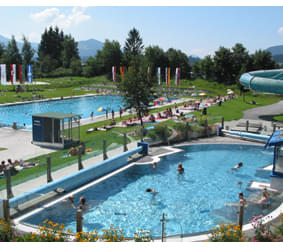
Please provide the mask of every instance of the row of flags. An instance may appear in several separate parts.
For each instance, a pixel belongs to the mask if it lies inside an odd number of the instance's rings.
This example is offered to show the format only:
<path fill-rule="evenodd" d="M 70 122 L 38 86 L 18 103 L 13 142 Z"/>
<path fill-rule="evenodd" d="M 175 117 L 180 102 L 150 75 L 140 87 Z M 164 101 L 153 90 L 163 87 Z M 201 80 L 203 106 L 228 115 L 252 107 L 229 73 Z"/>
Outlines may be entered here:
<path fill-rule="evenodd" d="M 179 86 L 180 84 L 180 76 L 181 70 L 180 72 L 180 67 L 177 67 L 175 73 L 175 84 Z M 166 67 L 165 70 L 166 85 L 170 85 L 170 75 L 171 69 L 170 67 Z M 118 81 L 116 79 L 116 75 L 117 71 L 116 66 L 112 66 L 112 81 L 114 82 Z M 121 81 L 124 82 L 125 74 L 125 68 L 124 66 L 120 66 L 120 69 Z M 158 83 L 160 86 L 161 82 L 161 69 L 159 66 L 157 69 L 157 77 Z M 148 67 L 148 71 L 147 72 L 149 76 L 151 72 L 151 68 L 149 67 Z"/>
<path fill-rule="evenodd" d="M 26 78 L 25 75 L 25 65 L 18 64 L 18 68 L 19 82 L 20 84 L 24 83 Z M 16 64 L 11 64 L 10 67 L 10 73 L 11 83 L 12 85 L 17 82 L 16 81 L 17 68 Z M 7 82 L 6 64 L 2 64 L 0 65 L 1 73 L 1 84 L 5 85 Z M 27 65 L 27 79 L 29 83 L 32 83 L 33 81 L 33 69 L 31 64 Z"/>

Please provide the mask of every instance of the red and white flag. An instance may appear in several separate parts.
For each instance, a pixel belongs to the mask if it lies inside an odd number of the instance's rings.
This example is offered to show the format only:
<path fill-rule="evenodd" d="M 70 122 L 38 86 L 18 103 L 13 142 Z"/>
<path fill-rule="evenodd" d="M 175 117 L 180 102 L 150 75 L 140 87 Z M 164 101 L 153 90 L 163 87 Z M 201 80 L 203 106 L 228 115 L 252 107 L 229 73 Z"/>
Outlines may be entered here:
<path fill-rule="evenodd" d="M 11 84 L 17 83 L 16 82 L 16 64 L 10 64 L 11 78 Z"/>
<path fill-rule="evenodd" d="M 6 82 L 6 64 L 1 64 L 1 84 L 4 84 L 5 86 Z"/>
<path fill-rule="evenodd" d="M 116 66 L 112 66 L 112 78 L 113 82 L 116 82 Z"/>
<path fill-rule="evenodd" d="M 23 65 L 19 64 L 19 70 L 18 68 L 19 72 L 19 80 L 20 84 L 24 83 L 22 81 L 22 66 Z"/>
<path fill-rule="evenodd" d="M 176 68 L 175 79 L 175 83 L 178 87 L 180 83 L 180 68 Z"/>

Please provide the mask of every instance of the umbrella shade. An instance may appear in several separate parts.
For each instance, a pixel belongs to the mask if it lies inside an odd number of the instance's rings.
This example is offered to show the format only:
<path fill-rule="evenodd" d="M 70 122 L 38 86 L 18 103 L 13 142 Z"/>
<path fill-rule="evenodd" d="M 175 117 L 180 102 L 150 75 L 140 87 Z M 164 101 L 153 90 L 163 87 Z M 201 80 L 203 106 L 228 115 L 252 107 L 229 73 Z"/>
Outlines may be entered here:
<path fill-rule="evenodd" d="M 160 101 L 164 101 L 164 97 L 160 97 L 159 99 Z"/>
<path fill-rule="evenodd" d="M 208 94 L 201 92 L 203 93 L 199 93 L 199 96 L 206 96 Z"/>
<path fill-rule="evenodd" d="M 192 93 L 191 96 L 197 96 L 197 93 Z"/>
<path fill-rule="evenodd" d="M 231 90 L 232 91 L 228 91 L 227 94 L 231 94 L 235 93 Z"/>

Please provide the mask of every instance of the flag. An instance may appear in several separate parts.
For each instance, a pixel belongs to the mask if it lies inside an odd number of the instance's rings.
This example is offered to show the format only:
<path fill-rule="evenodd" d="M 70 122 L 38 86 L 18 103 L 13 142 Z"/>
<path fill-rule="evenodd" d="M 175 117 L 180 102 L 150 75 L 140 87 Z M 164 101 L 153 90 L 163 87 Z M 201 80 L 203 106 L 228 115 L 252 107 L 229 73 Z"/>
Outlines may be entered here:
<path fill-rule="evenodd" d="M 116 82 L 116 66 L 112 66 L 112 78 L 113 82 Z"/>
<path fill-rule="evenodd" d="M 11 84 L 17 83 L 16 82 L 16 64 L 10 64 L 10 68 L 11 78 Z"/>
<path fill-rule="evenodd" d="M 23 85 L 25 82 L 25 67 L 26 66 L 22 65 L 22 79 Z"/>
<path fill-rule="evenodd" d="M 170 68 L 168 68 L 168 85 L 170 85 Z"/>
<path fill-rule="evenodd" d="M 33 82 L 32 65 L 29 64 L 27 68 L 27 78 L 29 83 L 32 83 Z"/>
<path fill-rule="evenodd" d="M 161 70 L 159 66 L 157 69 L 157 73 L 158 83 L 160 86 L 161 82 L 160 78 L 161 74 Z"/>
<path fill-rule="evenodd" d="M 120 66 L 120 69 L 121 81 L 124 82 L 124 75 L 125 71 L 123 66 Z"/>
<path fill-rule="evenodd" d="M 19 70 L 18 68 L 19 72 L 19 83 L 22 84 L 22 66 L 23 65 L 19 64 Z"/>
<path fill-rule="evenodd" d="M 1 84 L 6 84 L 7 80 L 6 82 L 6 64 L 1 64 Z"/>
<path fill-rule="evenodd" d="M 178 87 L 180 83 L 180 68 L 176 68 L 175 79 L 175 83 Z"/>
<path fill-rule="evenodd" d="M 165 71 L 166 85 L 168 85 L 168 68 L 166 66 Z"/>

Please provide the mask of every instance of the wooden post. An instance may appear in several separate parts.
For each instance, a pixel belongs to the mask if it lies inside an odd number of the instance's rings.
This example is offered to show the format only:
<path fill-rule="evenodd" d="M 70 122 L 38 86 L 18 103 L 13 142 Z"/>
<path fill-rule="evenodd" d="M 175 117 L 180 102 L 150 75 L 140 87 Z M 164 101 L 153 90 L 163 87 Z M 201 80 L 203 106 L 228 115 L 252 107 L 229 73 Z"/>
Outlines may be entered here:
<path fill-rule="evenodd" d="M 165 138 L 165 140 L 168 145 L 170 145 L 169 136 L 168 138 L 169 134 L 168 127 L 169 126 L 165 125 L 165 132 L 164 130 L 165 134 L 164 132 Z"/>
<path fill-rule="evenodd" d="M 4 220 L 8 222 L 10 218 L 10 212 L 9 199 L 4 199 L 3 202 L 3 208 Z"/>
<path fill-rule="evenodd" d="M 224 117 L 222 117 L 221 121 L 221 125 L 224 130 Z"/>
<path fill-rule="evenodd" d="M 83 224 L 82 210 L 80 209 L 78 209 L 76 213 L 76 232 L 82 232 L 83 228 L 82 222 Z"/>
<path fill-rule="evenodd" d="M 188 138 L 189 124 L 187 121 L 186 123 L 186 130 L 185 128 L 186 132 L 185 135 L 185 139 L 187 142 Z"/>
<path fill-rule="evenodd" d="M 106 139 L 104 139 L 103 142 L 103 160 L 106 160 L 108 158 L 107 153 Z"/>
<path fill-rule="evenodd" d="M 78 170 L 84 169 L 83 168 L 83 166 L 81 158 L 82 149 L 81 146 L 78 148 Z"/>
<path fill-rule="evenodd" d="M 9 199 L 13 197 L 14 197 L 13 192 L 12 194 L 11 179 L 11 175 L 10 168 L 9 168 L 5 170 L 6 182 L 7 200 L 8 199 Z"/>
<path fill-rule="evenodd" d="M 206 118 L 204 121 L 205 132 L 205 136 L 208 137 L 208 121 Z"/>
<path fill-rule="evenodd" d="M 52 182 L 53 181 L 51 173 L 51 157 L 49 156 L 46 157 L 47 167 L 47 183 Z"/>
<path fill-rule="evenodd" d="M 249 124 L 249 120 L 247 120 L 246 123 L 246 132 L 248 132 Z"/>
<path fill-rule="evenodd" d="M 241 232 L 242 230 L 243 223 L 244 211 L 244 203 L 240 203 L 239 216 L 239 220 L 238 221 L 240 228 Z"/>
<path fill-rule="evenodd" d="M 165 216 L 165 212 L 164 214 L 163 212 L 161 221 L 162 223 L 162 231 L 161 242 L 164 242 L 165 230 L 165 223 L 166 221 Z"/>
<path fill-rule="evenodd" d="M 124 150 L 123 148 L 124 152 L 128 151 L 127 144 L 127 136 L 125 132 L 124 135 Z"/>

